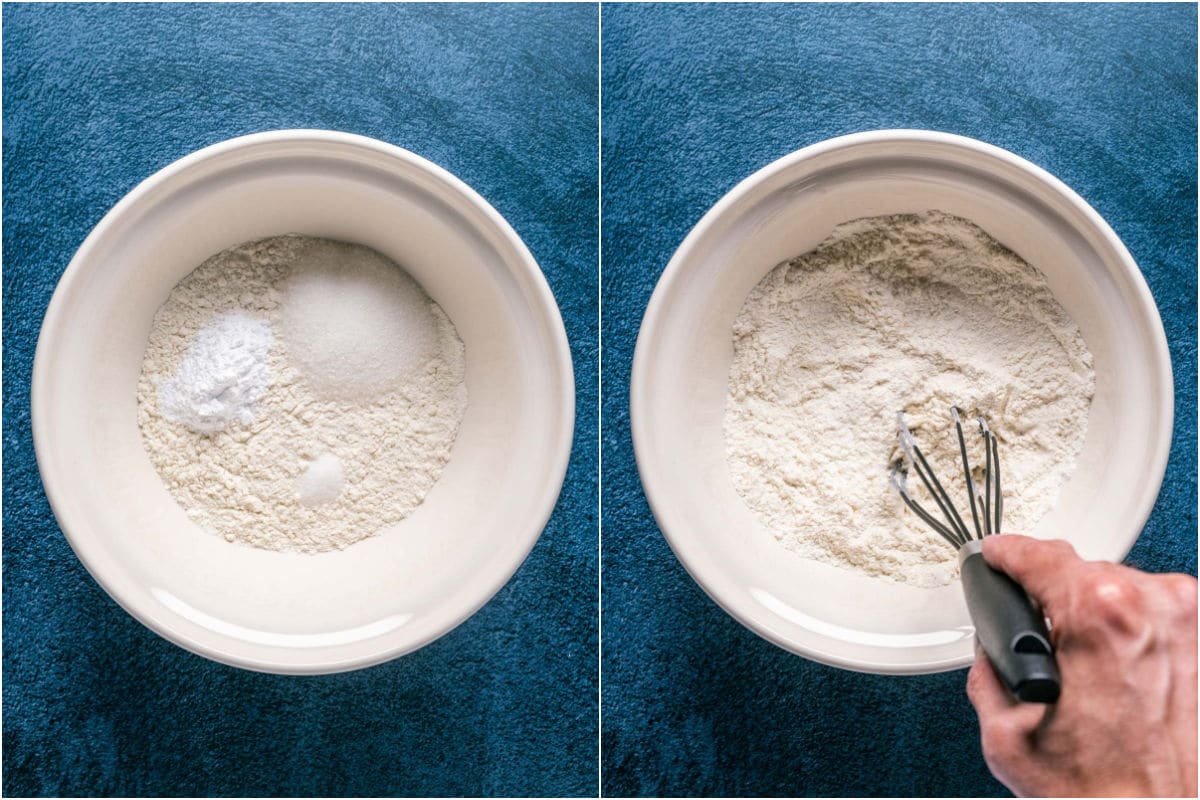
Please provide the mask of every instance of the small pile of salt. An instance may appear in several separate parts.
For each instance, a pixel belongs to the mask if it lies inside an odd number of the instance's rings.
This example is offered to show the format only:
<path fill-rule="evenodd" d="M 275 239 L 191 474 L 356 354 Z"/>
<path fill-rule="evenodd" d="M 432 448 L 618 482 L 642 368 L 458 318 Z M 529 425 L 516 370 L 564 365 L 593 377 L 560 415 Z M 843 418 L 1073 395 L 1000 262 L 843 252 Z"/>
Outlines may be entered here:
<path fill-rule="evenodd" d="M 297 480 L 297 493 L 301 502 L 307 506 L 315 506 L 334 501 L 340 494 L 344 484 L 344 475 L 341 461 L 333 454 L 324 454 L 312 461 Z"/>

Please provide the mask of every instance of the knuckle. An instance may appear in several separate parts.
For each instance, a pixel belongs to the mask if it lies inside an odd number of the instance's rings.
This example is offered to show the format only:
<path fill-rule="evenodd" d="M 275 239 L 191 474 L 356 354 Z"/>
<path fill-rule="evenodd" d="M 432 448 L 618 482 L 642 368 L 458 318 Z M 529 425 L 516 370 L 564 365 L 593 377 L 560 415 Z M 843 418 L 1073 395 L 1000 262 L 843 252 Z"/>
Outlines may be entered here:
<path fill-rule="evenodd" d="M 966 691 L 969 699 L 974 703 L 979 699 L 983 691 L 983 676 L 977 661 L 968 672 L 966 683 Z"/>
<path fill-rule="evenodd" d="M 1077 560 L 1074 548 L 1070 543 L 1064 540 L 1051 540 L 1049 541 L 1040 541 L 1036 544 L 1039 549 L 1030 560 L 1037 563 L 1043 572 L 1054 575 L 1059 574 Z"/>
<path fill-rule="evenodd" d="M 1015 759 L 1017 738 L 1012 726 L 1006 722 L 995 720 L 985 724 L 981 724 L 981 749 L 986 760 L 990 763 L 1008 763 Z"/>
<path fill-rule="evenodd" d="M 1061 539 L 1058 539 L 1047 542 L 1048 548 L 1055 557 L 1059 559 L 1064 559 L 1075 556 L 1076 553 L 1074 547 L 1068 541 Z"/>
<path fill-rule="evenodd" d="M 1197 580 L 1186 574 L 1171 574 L 1163 576 L 1162 580 L 1169 595 L 1172 606 L 1178 616 L 1183 619 L 1197 619 Z"/>
<path fill-rule="evenodd" d="M 1141 590 L 1118 570 L 1102 568 L 1088 573 L 1080 579 L 1079 590 L 1082 601 L 1088 613 L 1082 616 L 1106 628 L 1127 631 L 1140 630 L 1144 616 L 1144 600 Z"/>

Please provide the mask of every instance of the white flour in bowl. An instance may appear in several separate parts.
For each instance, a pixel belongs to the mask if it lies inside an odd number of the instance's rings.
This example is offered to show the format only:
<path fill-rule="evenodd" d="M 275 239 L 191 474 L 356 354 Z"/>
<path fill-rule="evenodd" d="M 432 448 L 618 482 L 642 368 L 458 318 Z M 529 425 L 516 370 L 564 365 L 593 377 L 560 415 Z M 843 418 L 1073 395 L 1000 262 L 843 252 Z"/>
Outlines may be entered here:
<path fill-rule="evenodd" d="M 1092 357 L 1075 323 L 1051 295 L 1043 275 L 969 221 L 936 211 L 919 214 L 864 218 L 841 225 L 812 251 L 775 267 L 749 294 L 733 326 L 734 352 L 724 419 L 726 459 L 735 488 L 766 529 L 795 554 L 866 574 L 927 587 L 947 584 L 956 573 L 955 551 L 905 508 L 887 481 L 891 465 L 900 460 L 895 413 L 901 410 L 934 468 L 963 508 L 966 501 L 949 407 L 956 404 L 971 418 L 982 412 L 998 436 L 1004 489 L 1004 530 L 1028 532 L 1053 505 L 1083 445 L 1094 384 Z M 973 424 L 968 439 L 973 464 L 984 463 Z"/>
<path fill-rule="evenodd" d="M 298 236 L 281 236 L 243 244 L 215 255 L 179 283 L 155 315 L 138 386 L 138 420 L 147 454 L 172 495 L 194 521 L 231 541 L 267 549 L 315 552 L 340 549 L 402 521 L 420 505 L 446 465 L 467 405 L 464 346 L 449 318 L 406 273 L 374 251 L 362 246 Z"/>

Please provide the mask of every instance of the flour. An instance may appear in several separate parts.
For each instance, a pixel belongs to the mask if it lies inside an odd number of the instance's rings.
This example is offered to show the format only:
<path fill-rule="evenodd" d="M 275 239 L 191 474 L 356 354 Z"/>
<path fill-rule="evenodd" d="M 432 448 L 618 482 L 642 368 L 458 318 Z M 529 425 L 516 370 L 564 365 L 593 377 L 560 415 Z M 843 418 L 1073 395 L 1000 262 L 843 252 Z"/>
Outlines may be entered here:
<path fill-rule="evenodd" d="M 935 470 L 953 484 L 952 496 L 966 503 L 949 409 L 955 403 L 971 417 L 982 412 L 998 436 L 1005 494 L 1005 531 L 1029 531 L 1054 504 L 1083 445 L 1094 384 L 1092 357 L 1076 325 L 1052 296 L 1042 274 L 966 220 L 932 210 L 923 214 L 865 218 L 841 225 L 812 251 L 776 267 L 751 291 L 733 326 L 734 351 L 724 421 L 726 459 L 735 488 L 765 528 L 795 554 L 866 574 L 927 587 L 946 584 L 955 577 L 955 552 L 905 508 L 888 483 L 889 468 L 900 460 L 895 413 L 901 409 Z M 971 436 L 972 463 L 983 464 L 982 446 Z"/>
<path fill-rule="evenodd" d="M 353 302 L 355 266 L 378 279 L 381 267 L 400 269 L 365 247 L 296 236 L 282 236 L 239 245 L 209 259 L 177 285 L 154 318 L 138 388 L 138 420 L 147 454 L 171 493 L 193 521 L 231 541 L 267 549 L 317 552 L 343 548 L 403 520 L 419 506 L 447 464 L 467 403 L 463 344 L 444 312 L 405 275 L 412 288 L 397 304 L 373 298 L 372 314 L 384 307 L 409 315 L 422 349 L 384 382 L 369 374 L 349 392 L 330 392 L 324 375 L 312 375 L 319 368 L 290 356 L 281 321 L 292 298 L 290 280 L 313 278 L 314 256 L 336 261 L 335 277 L 353 286 L 338 297 Z M 243 398 L 196 428 L 166 400 L 184 384 L 190 351 L 201 352 L 215 343 L 205 338 L 234 324 L 247 330 L 270 331 L 270 337 L 246 336 L 252 348 L 265 348 L 266 391 L 246 391 Z M 253 388 L 261 374 L 255 366 L 248 370 Z M 231 360 L 244 366 L 247 362 L 239 355 Z M 353 383 L 353 370 L 341 376 Z M 408 348 L 403 342 L 381 345 Z"/>

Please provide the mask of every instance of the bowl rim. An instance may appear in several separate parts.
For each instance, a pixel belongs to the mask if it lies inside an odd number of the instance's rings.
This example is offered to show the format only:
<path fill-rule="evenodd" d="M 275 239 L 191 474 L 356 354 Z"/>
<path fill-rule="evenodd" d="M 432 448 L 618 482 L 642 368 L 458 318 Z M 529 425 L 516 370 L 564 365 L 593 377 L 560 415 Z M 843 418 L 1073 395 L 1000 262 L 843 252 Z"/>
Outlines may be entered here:
<path fill-rule="evenodd" d="M 1146 483 L 1136 499 L 1138 525 L 1125 548 L 1126 555 L 1140 534 L 1153 510 L 1167 466 L 1174 425 L 1174 384 L 1169 347 L 1159 311 L 1140 268 L 1112 228 L 1082 197 L 1046 170 L 1003 148 L 961 135 L 922 129 L 881 129 L 853 133 L 816 142 L 777 159 L 740 181 L 702 216 L 675 251 L 656 284 L 642 320 L 634 352 L 630 381 L 630 428 L 640 480 L 654 519 L 674 555 L 709 598 L 745 627 L 783 649 L 823 664 L 849 670 L 882 674 L 926 674 L 969 666 L 972 656 L 897 665 L 867 658 L 849 657 L 829 652 L 768 626 L 740 604 L 720 594 L 718 570 L 692 548 L 684 526 L 676 522 L 667 491 L 662 490 L 655 474 L 647 410 L 653 393 L 652 348 L 677 285 L 686 279 L 687 267 L 702 238 L 732 208 L 761 185 L 804 162 L 830 153 L 867 144 L 932 145 L 978 153 L 1025 173 L 1059 196 L 1084 217 L 1117 257 L 1133 288 L 1139 312 L 1150 324 L 1154 353 L 1152 368 L 1163 388 L 1156 413 L 1163 422 L 1150 457 L 1156 479 Z"/>
<path fill-rule="evenodd" d="M 85 568 L 112 599 L 138 621 L 172 643 L 217 662 L 254 671 L 281 674 L 324 674 L 353 670 L 379 664 L 418 649 L 447 634 L 482 608 L 516 573 L 540 537 L 556 505 L 567 471 L 574 439 L 575 401 L 573 364 L 564 322 L 545 275 L 524 242 L 503 216 L 466 183 L 438 165 L 402 147 L 359 134 L 321 129 L 278 129 L 239 136 L 209 145 L 177 159 L 140 182 L 114 205 L 87 235 L 60 277 L 41 323 L 34 357 L 30 393 L 31 428 L 37 464 L 45 493 L 60 530 Z M 53 369 L 53 351 L 69 323 L 62 310 L 89 266 L 95 249 L 119 223 L 147 197 L 199 164 L 245 150 L 276 146 L 285 149 L 299 144 L 319 148 L 331 146 L 343 152 L 357 148 L 393 160 L 395 167 L 425 174 L 447 193 L 469 204 L 504 241 L 516 259 L 504 259 L 505 266 L 530 293 L 533 313 L 548 337 L 558 381 L 555 401 L 564 411 L 545 441 L 551 467 L 533 506 L 535 510 L 514 538 L 520 544 L 488 581 L 463 594 L 471 602 L 458 612 L 436 615 L 432 632 L 408 641 L 404 627 L 350 644 L 322 646 L 331 657 L 295 664 L 280 656 L 288 652 L 284 647 L 256 645 L 216 631 L 209 631 L 217 645 L 197 641 L 172 623 L 181 619 L 177 612 L 131 596 L 126 591 L 125 575 L 105 553 L 84 514 L 73 514 L 65 500 L 71 492 L 60 479 L 51 443 L 56 439 L 43 395 Z M 270 656 L 248 654 L 245 650 L 270 651 Z M 357 654 L 338 655 L 353 648 Z"/>

